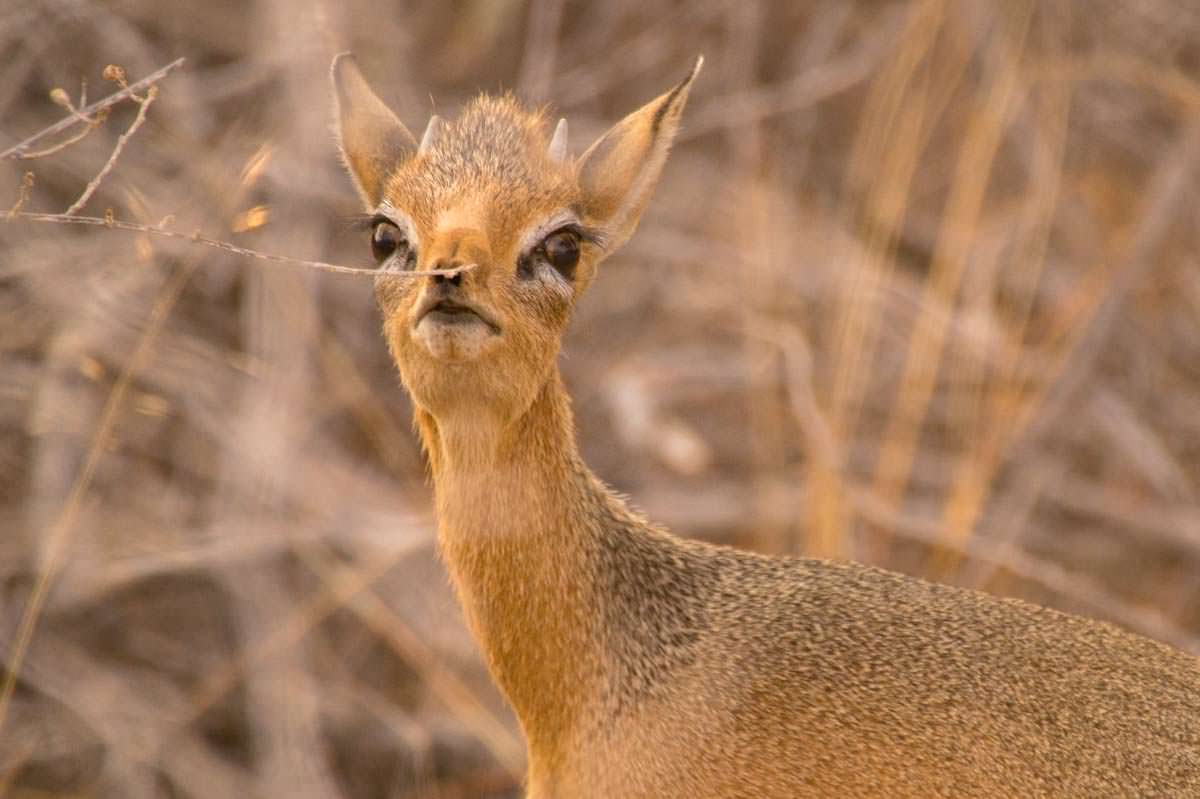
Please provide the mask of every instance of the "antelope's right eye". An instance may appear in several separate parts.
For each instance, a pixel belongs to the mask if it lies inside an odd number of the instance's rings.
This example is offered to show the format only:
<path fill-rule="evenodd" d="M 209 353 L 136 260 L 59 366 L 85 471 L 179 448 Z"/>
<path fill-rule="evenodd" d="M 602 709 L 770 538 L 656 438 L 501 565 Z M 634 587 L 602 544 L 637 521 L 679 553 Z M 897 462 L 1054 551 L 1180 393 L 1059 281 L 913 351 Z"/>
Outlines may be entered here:
<path fill-rule="evenodd" d="M 381 265 L 386 260 L 394 255 L 399 254 L 400 260 L 407 260 L 406 255 L 409 245 L 406 237 L 399 227 L 388 221 L 378 221 L 373 228 L 371 242 L 372 254 L 377 263 Z"/>

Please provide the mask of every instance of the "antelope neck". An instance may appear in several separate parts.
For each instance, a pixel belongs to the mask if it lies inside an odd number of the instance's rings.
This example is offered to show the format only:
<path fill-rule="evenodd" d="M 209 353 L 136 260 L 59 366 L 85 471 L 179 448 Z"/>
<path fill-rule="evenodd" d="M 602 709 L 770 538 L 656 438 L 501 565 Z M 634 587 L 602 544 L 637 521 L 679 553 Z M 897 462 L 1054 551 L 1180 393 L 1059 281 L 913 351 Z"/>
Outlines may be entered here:
<path fill-rule="evenodd" d="M 596 632 L 587 563 L 599 500 L 596 483 L 578 456 L 569 399 L 555 370 L 525 414 L 506 424 L 480 418 L 466 426 L 459 420 L 440 421 L 419 411 L 418 425 L 431 461 L 435 487 L 440 546 L 462 603 L 469 626 L 482 647 L 496 681 L 506 693 L 536 751 L 555 751 L 565 746 L 581 709 L 596 686 L 594 659 L 581 654 L 595 649 Z"/>

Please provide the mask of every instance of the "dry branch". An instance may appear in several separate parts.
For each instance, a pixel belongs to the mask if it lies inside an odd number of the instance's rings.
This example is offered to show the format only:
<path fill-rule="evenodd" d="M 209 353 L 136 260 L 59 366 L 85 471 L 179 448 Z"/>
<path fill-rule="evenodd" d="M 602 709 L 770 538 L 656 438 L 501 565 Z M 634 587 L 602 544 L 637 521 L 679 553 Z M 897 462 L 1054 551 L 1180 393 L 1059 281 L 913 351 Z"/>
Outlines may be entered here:
<path fill-rule="evenodd" d="M 71 115 L 29 137 L 17 144 L 0 153 L 0 160 L 23 158 L 30 147 L 43 138 L 63 131 L 90 118 L 95 118 L 96 114 L 128 98 L 135 96 L 138 91 L 153 86 L 184 63 L 185 59 L 181 57 L 138 81 L 133 83 L 85 108 L 72 111 Z"/>
<path fill-rule="evenodd" d="M 127 130 L 121 134 L 110 156 L 97 174 L 87 185 L 79 197 L 65 212 L 65 216 L 74 216 L 83 208 L 104 179 L 110 173 L 128 142 L 144 123 L 147 117 L 148 111 L 157 96 L 157 86 L 151 86 L 144 98 L 138 98 L 139 109 L 136 117 Z"/>
<path fill-rule="evenodd" d="M 15 157 L 22 160 L 33 160 L 43 158 L 57 153 L 86 138 L 89 134 L 106 120 L 108 116 L 108 109 L 103 109 L 92 117 L 86 117 L 77 109 L 63 90 L 56 89 L 51 92 L 51 100 L 64 107 L 84 125 L 83 129 L 77 133 L 57 143 L 40 150 L 32 152 L 24 152 Z M 86 82 L 81 91 L 81 106 L 86 102 Z"/>

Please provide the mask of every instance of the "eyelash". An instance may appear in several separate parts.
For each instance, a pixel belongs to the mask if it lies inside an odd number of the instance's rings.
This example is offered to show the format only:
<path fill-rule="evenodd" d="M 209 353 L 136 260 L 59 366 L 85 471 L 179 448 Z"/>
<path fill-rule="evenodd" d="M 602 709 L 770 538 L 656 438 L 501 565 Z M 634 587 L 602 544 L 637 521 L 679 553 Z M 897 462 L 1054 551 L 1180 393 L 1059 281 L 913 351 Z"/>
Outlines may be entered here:
<path fill-rule="evenodd" d="M 520 259 L 520 265 L 524 270 L 531 271 L 526 265 L 530 260 L 535 257 L 542 242 L 554 235 L 561 233 L 570 233 L 576 236 L 580 242 L 603 247 L 604 239 L 603 234 L 596 230 L 574 222 L 556 228 L 542 236 L 537 247 L 535 247 Z M 347 218 L 347 222 L 351 229 L 360 232 L 372 232 L 377 224 L 384 222 L 394 223 L 390 218 L 382 214 L 374 214 L 354 214 Z"/>
<path fill-rule="evenodd" d="M 548 233 L 542 237 L 542 241 L 558 233 L 568 232 L 573 234 L 578 238 L 581 243 L 586 243 L 594 245 L 602 245 L 603 241 L 603 237 L 601 233 L 593 229 L 587 228 L 578 223 L 568 223 Z"/>
<path fill-rule="evenodd" d="M 535 273 L 534 264 L 535 258 L 547 264 L 559 277 L 570 282 L 573 278 L 561 274 L 556 267 L 549 263 L 543 250 L 544 243 L 558 234 L 568 233 L 574 236 L 580 245 L 585 243 L 599 244 L 601 240 L 599 233 L 578 223 L 572 222 L 553 229 L 539 238 L 537 245 L 518 258 L 517 268 L 519 275 L 526 279 L 532 278 Z"/>
<path fill-rule="evenodd" d="M 350 230 L 358 232 L 367 232 L 371 231 L 376 223 L 382 219 L 381 215 L 375 214 L 355 214 L 345 218 L 345 221 Z"/>

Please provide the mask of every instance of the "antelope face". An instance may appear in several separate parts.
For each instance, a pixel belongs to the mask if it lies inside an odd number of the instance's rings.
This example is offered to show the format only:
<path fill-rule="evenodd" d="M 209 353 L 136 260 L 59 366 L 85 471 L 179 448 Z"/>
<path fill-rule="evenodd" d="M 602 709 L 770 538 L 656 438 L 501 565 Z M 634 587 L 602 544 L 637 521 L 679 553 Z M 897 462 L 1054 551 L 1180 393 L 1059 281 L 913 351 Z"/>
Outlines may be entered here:
<path fill-rule="evenodd" d="M 583 220 L 578 186 L 571 166 L 549 158 L 540 118 L 523 111 L 511 99 L 484 99 L 473 102 L 456 122 L 438 123 L 438 134 L 420 153 L 399 165 L 388 178 L 371 221 L 371 247 L 380 267 L 375 292 L 385 320 L 386 336 L 405 383 L 419 404 L 433 411 L 520 396 L 529 398 L 546 379 L 574 304 L 603 253 L 600 234 Z M 465 270 L 452 275 L 408 277 L 406 271 Z"/>
<path fill-rule="evenodd" d="M 456 409 L 504 408 L 513 413 L 527 407 L 550 374 L 574 303 L 593 278 L 598 262 L 631 234 L 657 180 L 696 69 L 680 85 L 617 124 L 575 162 L 567 153 L 565 121 L 549 137 L 542 113 L 528 111 L 510 96 L 476 98 L 455 121 L 432 119 L 420 145 L 369 88 L 351 59 L 339 56 L 333 67 L 343 157 L 369 211 L 370 246 L 380 271 L 375 287 L 390 350 L 415 401 L 436 416 Z M 434 270 L 453 272 L 434 275 L 405 274 Z"/>

